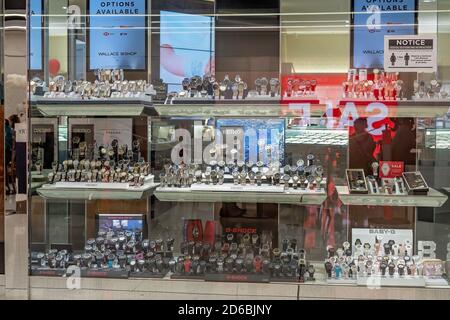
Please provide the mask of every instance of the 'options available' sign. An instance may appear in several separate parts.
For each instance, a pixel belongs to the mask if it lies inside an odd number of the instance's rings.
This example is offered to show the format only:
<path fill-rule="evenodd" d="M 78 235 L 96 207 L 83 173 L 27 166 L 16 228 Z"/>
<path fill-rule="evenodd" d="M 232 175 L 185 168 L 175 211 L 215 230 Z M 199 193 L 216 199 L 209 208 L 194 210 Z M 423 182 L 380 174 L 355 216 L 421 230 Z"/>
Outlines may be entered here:
<path fill-rule="evenodd" d="M 90 39 L 89 43 L 90 49 L 90 62 L 89 69 L 93 70 L 98 69 L 122 69 L 143 70 L 146 66 L 146 0 L 118 1 L 89 0 L 90 24 Z"/>
<path fill-rule="evenodd" d="M 353 68 L 383 68 L 384 60 L 384 37 L 387 35 L 397 36 L 398 35 L 415 35 L 415 16 L 416 0 L 353 0 L 354 15 L 353 24 Z"/>

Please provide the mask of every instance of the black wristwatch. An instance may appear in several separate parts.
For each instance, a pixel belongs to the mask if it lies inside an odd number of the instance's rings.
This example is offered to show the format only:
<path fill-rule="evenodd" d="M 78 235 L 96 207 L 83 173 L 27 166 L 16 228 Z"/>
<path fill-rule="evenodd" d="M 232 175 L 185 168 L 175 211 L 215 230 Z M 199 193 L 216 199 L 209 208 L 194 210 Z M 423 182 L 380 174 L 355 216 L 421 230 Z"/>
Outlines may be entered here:
<path fill-rule="evenodd" d="M 236 271 L 237 273 L 241 273 L 243 271 L 244 261 L 243 259 L 239 258 L 238 257 L 235 261 Z"/>
<path fill-rule="evenodd" d="M 328 260 L 325 264 L 325 268 L 328 278 L 331 278 L 332 274 L 332 268 L 333 268 L 331 263 Z"/>
<path fill-rule="evenodd" d="M 392 276 L 395 274 L 395 265 L 394 263 L 390 263 L 388 266 L 389 271 L 389 275 Z"/>

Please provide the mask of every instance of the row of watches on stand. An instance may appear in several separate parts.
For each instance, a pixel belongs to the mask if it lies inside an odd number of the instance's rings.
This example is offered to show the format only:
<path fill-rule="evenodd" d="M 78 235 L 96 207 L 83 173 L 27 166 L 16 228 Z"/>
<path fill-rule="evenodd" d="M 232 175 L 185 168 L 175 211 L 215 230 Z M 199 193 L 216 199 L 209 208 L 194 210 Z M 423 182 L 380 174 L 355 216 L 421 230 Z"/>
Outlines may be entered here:
<path fill-rule="evenodd" d="M 275 78 L 270 79 L 265 77 L 257 78 L 254 83 L 254 89 L 250 89 L 247 83 L 242 79 L 240 75 L 236 75 L 232 80 L 227 73 L 223 80 L 219 82 L 215 77 L 208 75 L 202 76 L 194 76 L 190 78 L 185 78 L 182 82 L 182 91 L 175 93 L 176 92 L 168 94 L 173 97 L 184 98 L 204 98 L 227 99 L 239 99 L 263 97 L 275 97 L 279 95 L 280 85 L 279 79 Z"/>
<path fill-rule="evenodd" d="M 343 82 L 343 98 L 348 99 L 358 99 L 381 100 L 407 100 L 404 96 L 404 91 L 402 90 L 404 83 L 398 77 L 398 72 L 386 72 L 382 70 L 376 69 L 373 70 L 373 80 L 368 80 L 367 69 L 349 69 L 346 81 Z"/>
<path fill-rule="evenodd" d="M 166 240 L 158 239 L 154 240 L 142 239 L 142 232 L 122 231 L 99 231 L 97 238 L 87 240 L 83 252 L 77 253 L 71 253 L 67 250 L 60 250 L 52 249 L 46 252 L 34 252 L 31 257 L 33 265 L 38 268 L 65 269 L 72 265 L 91 270 L 117 270 L 128 271 L 134 274 L 144 272 L 163 275 L 170 271 L 172 274 L 186 276 L 199 276 L 209 273 L 263 274 L 275 277 L 298 277 L 304 280 L 314 280 L 314 267 L 307 263 L 304 249 L 297 250 L 297 243 L 295 239 L 283 240 L 281 249 L 271 247 L 269 243 L 262 243 L 258 238 L 255 242 L 255 234 L 244 234 L 236 240 L 234 234 L 227 234 L 224 240 L 213 243 L 203 242 L 182 242 L 180 246 L 181 255 L 174 257 L 174 239 L 170 238 Z"/>
<path fill-rule="evenodd" d="M 208 251 L 206 255 L 196 252 L 194 244 L 193 256 L 191 250 L 183 248 L 183 243 L 181 250 L 182 254 L 176 260 L 176 264 L 170 271 L 176 275 L 186 276 L 195 275 L 202 275 L 206 273 L 231 274 L 256 274 L 265 275 L 274 278 L 281 278 L 286 277 L 297 278 L 303 281 L 310 280 L 314 280 L 314 274 L 315 270 L 313 266 L 307 263 L 304 249 L 297 250 L 297 239 L 284 239 L 282 242 L 282 248 L 272 248 L 270 244 L 259 240 L 258 234 L 240 234 L 240 237 L 234 234 L 228 233 L 222 242 L 216 242 L 213 250 Z"/>
<path fill-rule="evenodd" d="M 96 75 L 97 79 L 93 82 L 82 80 L 68 80 L 61 76 L 56 76 L 48 84 L 37 77 L 30 82 L 30 89 L 33 94 L 38 96 L 42 96 L 46 98 L 67 98 L 90 99 L 119 98 L 141 98 L 146 95 L 154 95 L 153 87 L 145 80 L 129 81 L 124 79 L 124 74 L 123 70 L 97 70 Z"/>
<path fill-rule="evenodd" d="M 113 160 L 107 160 L 103 161 L 99 160 L 79 160 L 66 160 L 61 163 L 55 162 L 52 165 L 52 170 L 48 175 L 48 181 L 50 184 L 58 182 L 83 182 L 92 183 L 96 182 L 113 183 L 129 183 L 130 186 L 142 186 L 145 182 L 146 177 L 150 175 L 150 164 L 144 161 L 134 163 L 128 160 L 121 160 L 117 163 Z"/>
<path fill-rule="evenodd" d="M 310 97 L 314 95 L 315 95 L 316 88 L 317 84 L 317 80 L 314 79 L 308 80 L 292 78 L 288 78 L 286 84 L 286 89 L 284 93 L 284 97 Z"/>
<path fill-rule="evenodd" d="M 294 166 L 287 165 L 282 167 L 280 163 L 273 163 L 266 165 L 260 160 L 256 163 L 239 161 L 235 164 L 227 164 L 223 161 L 215 162 L 210 163 L 203 171 L 199 165 L 195 164 L 184 165 L 166 164 L 163 171 L 160 175 L 160 179 L 161 187 L 189 187 L 195 184 L 201 184 L 222 185 L 227 182 L 226 175 L 230 175 L 234 185 L 253 185 L 260 186 L 264 185 L 275 186 L 283 185 L 286 191 L 290 188 L 297 189 L 307 189 L 316 190 L 322 188 L 324 183 L 324 168 L 320 165 L 313 165 L 313 155 L 309 155 L 307 166 L 301 158 Z"/>
<path fill-rule="evenodd" d="M 398 277 L 416 277 L 424 275 L 434 275 L 436 271 L 429 268 L 434 268 L 434 264 L 423 264 L 423 258 L 419 255 L 413 255 L 412 246 L 411 241 L 407 240 L 403 243 L 396 243 L 393 239 L 383 243 L 379 237 L 374 245 L 367 243 L 362 244 L 358 238 L 355 242 L 354 254 L 349 242 L 344 242 L 342 246 L 336 249 L 329 245 L 327 249 L 328 257 L 325 262 L 325 268 L 328 278 L 337 279 L 355 279 L 358 277 L 383 276 Z"/>
<path fill-rule="evenodd" d="M 428 83 L 423 80 L 415 80 L 413 84 L 414 92 L 414 98 L 425 99 L 448 99 L 448 92 L 442 89 L 441 83 L 436 79 L 431 79 Z"/>
<path fill-rule="evenodd" d="M 119 270 L 135 272 L 147 270 L 153 273 L 163 273 L 167 271 L 170 259 L 173 255 L 173 251 L 174 239 L 170 238 L 164 240 L 160 239 L 154 240 L 143 239 L 142 232 L 126 231 L 106 231 L 100 230 L 96 238 L 87 239 L 83 252 L 72 253 L 65 250 L 60 250 L 52 249 L 45 253 L 39 252 L 33 254 L 32 260 L 36 261 L 35 266 L 42 268 L 57 268 L 64 269 L 71 265 L 74 265 L 81 268 L 100 270 Z"/>

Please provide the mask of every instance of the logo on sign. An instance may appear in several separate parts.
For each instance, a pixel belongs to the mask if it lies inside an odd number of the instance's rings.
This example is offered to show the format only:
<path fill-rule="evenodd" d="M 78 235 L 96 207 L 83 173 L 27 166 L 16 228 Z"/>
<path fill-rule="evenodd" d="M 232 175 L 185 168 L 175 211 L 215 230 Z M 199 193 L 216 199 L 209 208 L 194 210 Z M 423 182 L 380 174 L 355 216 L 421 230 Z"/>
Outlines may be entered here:
<path fill-rule="evenodd" d="M 381 14 L 379 6 L 375 5 L 371 5 L 367 7 L 367 12 L 371 12 L 372 13 L 368 18 L 366 22 L 366 26 L 367 26 L 369 32 L 373 33 L 381 30 Z"/>

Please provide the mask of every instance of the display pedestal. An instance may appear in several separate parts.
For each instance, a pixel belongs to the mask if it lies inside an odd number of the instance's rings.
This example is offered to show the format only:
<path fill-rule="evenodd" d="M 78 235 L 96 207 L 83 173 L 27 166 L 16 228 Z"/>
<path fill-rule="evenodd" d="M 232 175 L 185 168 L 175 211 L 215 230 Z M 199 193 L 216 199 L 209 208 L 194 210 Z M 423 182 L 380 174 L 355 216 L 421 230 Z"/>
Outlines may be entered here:
<path fill-rule="evenodd" d="M 130 278 L 152 278 L 161 279 L 165 277 L 166 273 L 155 273 L 147 272 L 143 271 L 145 272 L 130 272 L 129 275 Z"/>
<path fill-rule="evenodd" d="M 156 183 L 147 183 L 142 186 L 124 188 L 111 186 L 114 184 L 110 183 L 108 187 L 103 188 L 97 184 L 92 184 L 90 188 L 82 187 L 72 187 L 68 188 L 62 187 L 57 187 L 54 185 L 47 184 L 37 189 L 38 195 L 44 198 L 49 199 L 80 200 L 97 200 L 101 199 L 112 200 L 139 200 L 149 195 L 160 184 Z"/>
<path fill-rule="evenodd" d="M 186 280 L 205 280 L 205 275 L 189 275 L 175 274 L 171 274 L 170 277 L 171 279 Z"/>
<path fill-rule="evenodd" d="M 94 278 L 116 278 L 127 279 L 129 276 L 129 271 L 125 270 L 103 269 L 81 269 L 81 277 Z"/>
<path fill-rule="evenodd" d="M 231 202 L 254 203 L 272 203 L 287 204 L 310 205 L 319 205 L 323 203 L 327 196 L 324 189 L 310 191 L 306 190 L 291 188 L 285 192 L 282 186 L 238 186 L 234 186 L 234 184 L 215 185 L 200 185 L 187 188 L 160 187 L 155 190 L 155 195 L 160 201 L 185 202 Z M 193 190 L 198 187 L 202 190 Z M 231 188 L 240 188 L 236 190 Z"/>
<path fill-rule="evenodd" d="M 345 279 L 342 278 L 338 279 L 328 279 L 326 280 L 327 284 L 334 285 L 355 285 L 357 284 L 357 280 L 355 279 Z"/>
<path fill-rule="evenodd" d="M 357 286 L 378 287 L 388 286 L 401 287 L 425 287 L 426 285 L 425 279 L 422 277 L 412 277 L 406 276 L 402 277 L 396 276 L 391 277 L 389 276 L 374 276 L 370 277 L 357 277 Z"/>
<path fill-rule="evenodd" d="M 425 278 L 426 286 L 439 286 L 437 287 L 445 286 L 449 286 L 449 284 L 446 279 L 445 279 L 441 277 L 438 278 L 424 277 Z"/>
<path fill-rule="evenodd" d="M 417 195 L 373 194 L 351 194 L 347 186 L 336 186 L 336 189 L 343 204 L 348 205 L 382 206 L 392 206 L 415 207 L 441 207 L 447 200 L 447 196 L 434 189 L 430 188 L 427 195 Z"/>
<path fill-rule="evenodd" d="M 206 274 L 205 275 L 205 281 L 224 282 L 246 282 L 265 283 L 269 283 L 270 281 L 270 277 L 269 275 L 257 274 L 236 274 L 212 273 L 208 273 Z"/>
<path fill-rule="evenodd" d="M 34 276 L 41 276 L 58 277 L 62 277 L 66 276 L 67 272 L 67 269 L 55 268 L 33 268 L 35 267 L 31 268 L 31 275 Z"/>

